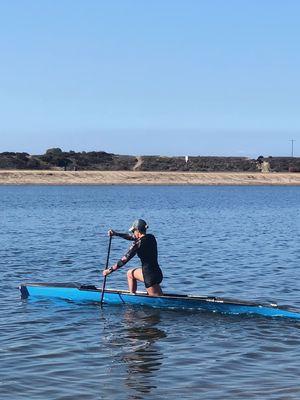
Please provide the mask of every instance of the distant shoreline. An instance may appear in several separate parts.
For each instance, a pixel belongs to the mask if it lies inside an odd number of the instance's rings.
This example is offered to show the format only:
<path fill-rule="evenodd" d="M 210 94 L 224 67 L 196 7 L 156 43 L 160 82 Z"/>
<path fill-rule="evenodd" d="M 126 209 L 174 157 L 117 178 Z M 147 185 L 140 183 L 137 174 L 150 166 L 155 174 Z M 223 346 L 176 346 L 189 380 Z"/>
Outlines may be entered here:
<path fill-rule="evenodd" d="M 272 173 L 250 172 L 184 172 L 116 171 L 67 171 L 45 170 L 0 170 L 0 185 L 195 185 L 204 186 L 208 185 L 215 186 L 224 185 L 228 186 L 235 185 L 254 186 L 258 185 L 289 186 L 300 186 L 300 173 Z"/>

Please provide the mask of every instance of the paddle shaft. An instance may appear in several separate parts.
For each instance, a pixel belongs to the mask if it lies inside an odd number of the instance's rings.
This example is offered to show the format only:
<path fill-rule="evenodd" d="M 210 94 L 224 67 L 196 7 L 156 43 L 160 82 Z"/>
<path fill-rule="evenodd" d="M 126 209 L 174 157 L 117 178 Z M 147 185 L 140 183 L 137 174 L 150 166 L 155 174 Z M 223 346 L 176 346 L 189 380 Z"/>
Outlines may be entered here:
<path fill-rule="evenodd" d="M 102 309 L 103 303 L 104 295 L 106 283 L 106 280 L 107 276 L 104 276 L 102 288 L 102 291 L 100 305 Z M 107 252 L 106 268 L 104 269 L 108 269 L 109 259 L 111 247 L 112 236 L 110 236 L 109 238 L 108 253 Z"/>

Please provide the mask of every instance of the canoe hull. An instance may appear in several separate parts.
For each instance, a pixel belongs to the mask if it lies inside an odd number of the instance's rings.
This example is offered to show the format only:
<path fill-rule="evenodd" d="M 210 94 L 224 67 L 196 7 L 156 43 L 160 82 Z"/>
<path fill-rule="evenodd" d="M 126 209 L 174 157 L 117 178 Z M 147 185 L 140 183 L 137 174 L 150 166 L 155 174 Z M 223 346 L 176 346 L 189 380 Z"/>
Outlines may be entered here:
<path fill-rule="evenodd" d="M 132 294 L 127 291 L 119 290 L 107 289 L 104 294 L 104 304 L 123 304 L 145 306 L 156 308 L 162 308 L 184 310 L 194 310 L 214 312 L 239 315 L 244 314 L 248 314 L 260 315 L 268 317 L 285 317 L 289 318 L 300 319 L 300 311 L 291 309 L 282 308 L 272 304 L 260 304 L 253 302 L 221 298 L 209 296 L 192 296 L 167 294 L 163 296 L 155 297 L 149 296 L 143 292 Z M 29 283 L 23 284 L 19 287 L 23 298 L 54 298 L 67 300 L 77 302 L 91 302 L 100 303 L 102 290 L 94 286 L 82 285 L 75 283 L 60 284 L 54 283 Z"/>

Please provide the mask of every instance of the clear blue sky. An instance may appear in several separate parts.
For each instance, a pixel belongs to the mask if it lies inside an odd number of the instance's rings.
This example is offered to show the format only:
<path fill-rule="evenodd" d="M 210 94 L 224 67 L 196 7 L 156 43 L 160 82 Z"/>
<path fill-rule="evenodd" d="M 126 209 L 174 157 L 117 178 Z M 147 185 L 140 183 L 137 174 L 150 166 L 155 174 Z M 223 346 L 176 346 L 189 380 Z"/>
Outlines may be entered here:
<path fill-rule="evenodd" d="M 238 155 L 254 157 L 261 155 L 289 155 L 291 151 L 291 139 L 296 139 L 294 147 L 295 155 L 300 156 L 300 1 L 295 0 L 86 0 L 0 0 L 0 151 L 24 151 L 37 154 L 51 147 L 60 147 L 66 150 L 102 150 L 121 154 L 202 155 Z"/>

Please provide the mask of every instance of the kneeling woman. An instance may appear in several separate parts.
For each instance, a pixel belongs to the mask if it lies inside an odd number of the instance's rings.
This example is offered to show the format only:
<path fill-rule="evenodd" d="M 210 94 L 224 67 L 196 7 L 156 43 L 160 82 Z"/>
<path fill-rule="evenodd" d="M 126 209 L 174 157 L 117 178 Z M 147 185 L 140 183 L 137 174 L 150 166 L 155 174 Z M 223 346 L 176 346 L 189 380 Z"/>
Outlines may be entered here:
<path fill-rule="evenodd" d="M 106 276 L 115 271 L 124 265 L 137 254 L 141 261 L 142 267 L 128 270 L 127 275 L 129 290 L 132 293 L 136 293 L 137 287 L 137 281 L 144 282 L 148 294 L 152 296 L 159 296 L 163 294 L 160 285 L 163 279 L 163 275 L 158 263 L 157 256 L 157 243 L 154 235 L 145 233 L 148 227 L 146 221 L 139 219 L 135 221 L 130 229 L 131 235 L 127 234 L 119 233 L 113 230 L 108 231 L 109 236 L 118 236 L 127 240 L 130 240 L 134 242 L 125 255 L 113 266 L 103 271 L 103 275 Z"/>

